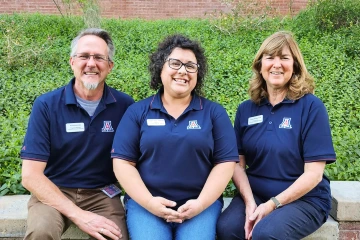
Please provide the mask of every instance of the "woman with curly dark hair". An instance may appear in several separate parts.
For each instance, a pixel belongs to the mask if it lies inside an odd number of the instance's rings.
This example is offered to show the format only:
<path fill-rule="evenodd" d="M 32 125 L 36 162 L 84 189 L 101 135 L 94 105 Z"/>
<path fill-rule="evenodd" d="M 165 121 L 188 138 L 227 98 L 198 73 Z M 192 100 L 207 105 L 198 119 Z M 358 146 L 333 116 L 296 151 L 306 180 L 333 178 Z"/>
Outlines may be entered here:
<path fill-rule="evenodd" d="M 126 192 L 125 201 L 127 212 L 127 223 L 130 236 L 132 240 L 141 240 L 145 239 L 160 240 L 184 239 L 208 240 L 215 239 L 216 223 L 223 205 L 222 194 L 233 173 L 235 164 L 238 160 L 238 155 L 236 149 L 236 140 L 231 122 L 224 108 L 218 104 L 201 97 L 201 91 L 207 67 L 204 51 L 198 43 L 180 35 L 174 35 L 165 39 L 158 47 L 157 51 L 150 56 L 151 88 L 158 90 L 157 94 L 146 99 L 133 104 L 125 114 L 117 129 L 114 140 L 112 154 L 115 174 Z"/>
<path fill-rule="evenodd" d="M 324 174 L 325 165 L 334 162 L 336 158 L 332 142 L 328 116 L 324 105 L 321 100 L 313 95 L 314 89 L 314 80 L 307 71 L 300 49 L 291 34 L 287 32 L 277 32 L 266 39 L 258 51 L 253 62 L 253 77 L 250 82 L 249 93 L 251 99 L 241 103 L 236 114 L 235 127 L 240 162 L 236 165 L 233 180 L 239 192 L 233 199 L 229 206 L 221 215 L 217 226 L 218 240 L 248 239 L 261 240 L 276 239 L 299 240 L 309 235 L 320 227 L 326 220 L 331 207 L 331 197 L 329 180 Z"/>

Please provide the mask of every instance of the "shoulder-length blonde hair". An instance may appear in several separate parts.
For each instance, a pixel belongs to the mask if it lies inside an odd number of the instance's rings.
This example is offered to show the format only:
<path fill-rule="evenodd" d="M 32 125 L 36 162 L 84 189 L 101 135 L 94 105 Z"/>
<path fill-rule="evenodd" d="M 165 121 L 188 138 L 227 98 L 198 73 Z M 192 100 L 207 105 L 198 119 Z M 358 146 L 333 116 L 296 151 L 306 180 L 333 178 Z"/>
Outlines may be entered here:
<path fill-rule="evenodd" d="M 248 92 L 252 101 L 259 105 L 261 100 L 268 97 L 267 86 L 265 81 L 261 74 L 262 58 L 264 54 L 273 56 L 277 56 L 281 55 L 283 48 L 288 47 L 294 60 L 293 73 L 291 78 L 286 86 L 287 88 L 287 93 L 286 98 L 293 100 L 298 99 L 308 93 L 314 93 L 314 89 L 315 87 L 313 77 L 308 73 L 300 50 L 295 40 L 290 32 L 281 31 L 275 33 L 270 36 L 263 42 L 254 59 L 252 65 L 253 75 L 250 81 L 250 84 Z"/>

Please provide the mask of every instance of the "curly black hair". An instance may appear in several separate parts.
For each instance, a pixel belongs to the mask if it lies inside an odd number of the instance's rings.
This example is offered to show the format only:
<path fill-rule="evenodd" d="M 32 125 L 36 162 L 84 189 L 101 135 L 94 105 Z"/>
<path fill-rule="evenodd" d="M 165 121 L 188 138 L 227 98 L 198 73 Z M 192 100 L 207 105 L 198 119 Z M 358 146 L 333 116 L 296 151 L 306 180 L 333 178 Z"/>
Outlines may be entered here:
<path fill-rule="evenodd" d="M 193 91 L 195 91 L 198 95 L 202 95 L 202 89 L 204 81 L 204 78 L 207 72 L 207 62 L 206 58 L 204 54 L 204 50 L 197 41 L 193 41 L 186 37 L 178 34 L 177 34 L 166 37 L 159 45 L 157 49 L 154 53 L 150 55 L 150 61 L 148 69 L 149 69 L 151 76 L 151 80 L 150 84 L 151 88 L 155 90 L 159 90 L 163 85 L 161 79 L 161 73 L 165 62 L 174 49 L 178 48 L 190 50 L 195 54 L 196 59 L 199 66 L 197 73 L 197 83 Z"/>

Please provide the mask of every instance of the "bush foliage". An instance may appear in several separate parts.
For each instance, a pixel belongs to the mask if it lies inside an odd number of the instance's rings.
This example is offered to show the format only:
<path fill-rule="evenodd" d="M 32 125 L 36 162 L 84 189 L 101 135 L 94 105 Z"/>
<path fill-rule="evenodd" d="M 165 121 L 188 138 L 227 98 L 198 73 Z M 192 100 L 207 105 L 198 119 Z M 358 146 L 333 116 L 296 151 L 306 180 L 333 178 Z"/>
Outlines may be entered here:
<path fill-rule="evenodd" d="M 333 180 L 360 180 L 360 91 L 359 20 L 351 17 L 356 14 L 350 10 L 359 9 L 360 3 L 353 5 L 351 0 L 343 0 L 350 13 L 344 18 L 336 19 L 345 13 L 331 7 L 330 3 L 340 3 L 335 0 L 321 0 L 317 5 L 313 5 L 293 18 L 272 18 L 261 19 L 261 28 L 252 28 L 243 23 L 235 26 L 231 24 L 231 31 L 224 31 L 224 18 L 215 24 L 213 20 L 162 20 L 156 21 L 105 19 L 101 20 L 101 27 L 111 32 L 116 48 L 115 67 L 107 80 L 108 84 L 131 95 L 136 101 L 155 93 L 149 89 L 149 76 L 147 68 L 149 54 L 154 51 L 159 41 L 169 34 L 180 33 L 200 41 L 205 49 L 208 59 L 210 72 L 205 81 L 205 96 L 222 104 L 233 121 L 238 104 L 247 99 L 248 81 L 251 75 L 251 62 L 262 41 L 272 33 L 281 29 L 292 31 L 295 35 L 301 48 L 308 68 L 316 81 L 316 95 L 322 99 L 328 110 L 332 131 L 334 145 L 337 155 L 337 163 L 326 166 L 326 174 Z M 34 15 L 0 15 L 0 92 L 1 96 L 0 101 L 0 195 L 25 193 L 26 191 L 21 185 L 21 162 L 19 155 L 33 101 L 37 96 L 66 84 L 73 75 L 68 63 L 70 42 L 84 26 L 83 18 L 51 16 L 32 14 Z M 234 192 L 234 184 L 228 184 L 225 194 L 229 196 Z M 252 21 L 251 26 L 256 26 Z"/>

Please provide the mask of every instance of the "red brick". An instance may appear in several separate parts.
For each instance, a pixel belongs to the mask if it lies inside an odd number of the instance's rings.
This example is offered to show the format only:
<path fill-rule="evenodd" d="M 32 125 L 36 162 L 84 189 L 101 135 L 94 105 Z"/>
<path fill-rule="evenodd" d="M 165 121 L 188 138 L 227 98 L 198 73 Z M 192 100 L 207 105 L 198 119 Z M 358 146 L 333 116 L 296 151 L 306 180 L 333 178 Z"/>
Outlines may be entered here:
<path fill-rule="evenodd" d="M 360 222 L 339 222 L 339 228 L 340 232 L 342 230 L 356 230 L 360 231 Z"/>
<path fill-rule="evenodd" d="M 205 12 L 211 12 L 215 10 L 221 10 L 225 11 L 229 10 L 222 0 L 149 0 L 145 1 L 141 0 L 125 1 L 113 0 L 104 0 L 99 1 L 102 14 L 103 17 L 128 18 L 138 18 L 153 19 L 174 18 L 205 17 Z M 23 0 L 2 0 L 1 3 L 2 6 L 1 11 L 5 13 L 20 12 L 31 12 L 35 11 L 34 9 L 43 13 L 58 13 L 53 9 L 57 9 L 53 0 L 27 0 L 25 5 Z M 281 14 L 289 14 L 290 8 L 290 0 L 257 0 L 263 5 L 270 4 L 276 8 Z M 300 9 L 304 9 L 307 4 L 307 0 L 291 0 L 292 2 L 291 8 L 292 14 L 296 14 Z M 78 4 L 72 4 L 72 13 L 81 14 L 81 10 Z M 59 7 L 63 9 L 63 4 Z M 59 3 L 62 1 L 57 1 L 55 2 Z"/>
<path fill-rule="evenodd" d="M 360 231 L 348 231 L 342 230 L 344 231 L 339 231 L 339 239 L 337 240 L 360 240 Z"/>

